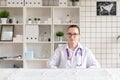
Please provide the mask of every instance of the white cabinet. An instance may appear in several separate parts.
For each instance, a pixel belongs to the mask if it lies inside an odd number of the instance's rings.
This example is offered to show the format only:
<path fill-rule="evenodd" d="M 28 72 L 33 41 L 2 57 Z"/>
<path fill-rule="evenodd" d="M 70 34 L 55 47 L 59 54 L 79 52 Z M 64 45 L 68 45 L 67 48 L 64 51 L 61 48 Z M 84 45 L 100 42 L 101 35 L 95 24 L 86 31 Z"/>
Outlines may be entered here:
<path fill-rule="evenodd" d="M 16 67 L 25 68 L 47 68 L 47 61 L 53 53 L 55 49 L 59 44 L 59 46 L 62 44 L 67 43 L 66 34 L 67 27 L 72 24 L 80 25 L 79 24 L 79 8 L 78 6 L 70 7 L 49 6 L 28 6 L 16 7 L 0 6 L 0 12 L 2 9 L 6 9 L 10 12 L 10 16 L 9 19 L 16 19 L 16 23 L 14 24 L 8 22 L 8 23 L 4 25 L 15 25 L 14 34 L 14 40 L 10 42 L 6 41 L 0 41 L 0 57 L 8 57 L 4 59 L 0 59 L 0 68 L 18 68 Z M 65 35 L 63 37 L 62 41 L 58 41 L 56 35 L 54 34 L 59 31 L 63 31 Z M 36 36 L 36 40 L 30 40 L 32 41 L 26 40 L 27 38 L 31 39 L 35 38 Z M 20 55 L 23 57 L 19 58 L 15 58 L 13 57 L 17 56 Z M 2 24 L 0 22 L 0 34 L 1 32 L 1 26 Z M 19 41 L 19 37 L 23 37 L 20 39 Z M 68 14 L 69 16 L 69 17 L 67 16 Z M 29 21 L 30 19 L 30 23 Z M 35 28 L 32 28 L 33 27 Z M 17 41 L 14 41 L 15 40 Z"/>

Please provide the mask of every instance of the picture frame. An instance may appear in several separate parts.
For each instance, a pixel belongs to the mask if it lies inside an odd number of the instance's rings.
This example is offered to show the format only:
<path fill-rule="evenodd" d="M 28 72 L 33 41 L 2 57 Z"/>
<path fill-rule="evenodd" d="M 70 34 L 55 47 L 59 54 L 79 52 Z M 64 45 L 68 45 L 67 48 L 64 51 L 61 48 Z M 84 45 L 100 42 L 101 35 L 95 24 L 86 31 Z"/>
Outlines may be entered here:
<path fill-rule="evenodd" d="M 116 8 L 117 4 L 116 1 L 99 1 L 96 3 L 97 7 L 96 10 L 97 8 L 96 12 L 97 10 L 97 16 L 106 16 L 111 15 L 112 16 L 116 16 L 116 10 L 117 12 Z"/>
<path fill-rule="evenodd" d="M 1 33 L 0 37 L 0 41 L 13 41 L 14 31 L 14 25 L 1 25 L 1 31 L 0 35 Z"/>

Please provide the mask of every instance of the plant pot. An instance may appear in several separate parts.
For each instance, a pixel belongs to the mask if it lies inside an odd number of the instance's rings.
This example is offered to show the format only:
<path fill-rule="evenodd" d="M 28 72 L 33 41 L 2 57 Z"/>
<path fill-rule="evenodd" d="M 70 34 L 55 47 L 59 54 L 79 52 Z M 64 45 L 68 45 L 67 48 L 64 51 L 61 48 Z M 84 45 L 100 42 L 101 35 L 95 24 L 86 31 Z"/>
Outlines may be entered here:
<path fill-rule="evenodd" d="M 37 25 L 38 24 L 42 21 L 37 21 Z"/>
<path fill-rule="evenodd" d="M 79 2 L 75 2 L 75 6 L 79 6 L 81 4 Z"/>
<path fill-rule="evenodd" d="M 2 24 L 6 24 L 7 22 L 7 18 L 1 18 L 1 22 Z"/>
<path fill-rule="evenodd" d="M 70 2 L 70 6 L 79 6 L 79 2 Z"/>
<path fill-rule="evenodd" d="M 72 2 L 72 6 L 75 6 L 75 2 Z"/>
<path fill-rule="evenodd" d="M 28 24 L 32 24 L 32 21 L 30 20 L 28 20 Z"/>
<path fill-rule="evenodd" d="M 13 17 L 13 24 L 16 24 L 16 19 L 17 18 Z"/>
<path fill-rule="evenodd" d="M 58 41 L 62 42 L 62 38 L 64 37 L 58 37 Z"/>

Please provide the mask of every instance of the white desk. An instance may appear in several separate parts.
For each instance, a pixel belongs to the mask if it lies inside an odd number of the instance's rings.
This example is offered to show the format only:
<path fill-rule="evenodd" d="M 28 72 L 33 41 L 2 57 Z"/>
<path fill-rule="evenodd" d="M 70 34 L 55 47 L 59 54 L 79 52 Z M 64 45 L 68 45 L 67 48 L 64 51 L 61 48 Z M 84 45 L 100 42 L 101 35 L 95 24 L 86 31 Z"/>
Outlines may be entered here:
<path fill-rule="evenodd" d="M 120 80 L 120 69 L 0 69 L 0 80 Z"/>

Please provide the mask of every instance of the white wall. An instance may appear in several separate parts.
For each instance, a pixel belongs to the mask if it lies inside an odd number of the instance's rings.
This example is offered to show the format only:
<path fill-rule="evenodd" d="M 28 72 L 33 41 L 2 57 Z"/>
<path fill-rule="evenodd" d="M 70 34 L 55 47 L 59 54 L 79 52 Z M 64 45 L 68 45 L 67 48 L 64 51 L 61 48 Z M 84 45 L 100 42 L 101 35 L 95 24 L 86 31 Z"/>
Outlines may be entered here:
<path fill-rule="evenodd" d="M 97 7 L 96 2 L 99 1 L 116 1 L 117 5 L 118 3 L 117 7 L 117 9 L 120 3 L 120 0 L 80 0 L 80 8 L 81 6 L 80 13 L 80 20 L 81 36 L 81 43 L 85 45 L 91 49 L 94 53 L 96 57 L 100 63 L 102 67 L 111 68 L 119 68 L 120 66 L 120 55 L 119 57 L 120 51 L 120 40 L 118 40 L 116 39 L 119 34 L 120 36 L 120 17 L 119 15 L 113 16 L 107 15 L 109 16 L 97 16 L 96 13 L 96 5 Z"/>

